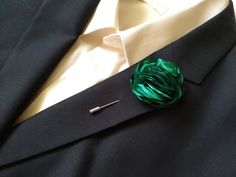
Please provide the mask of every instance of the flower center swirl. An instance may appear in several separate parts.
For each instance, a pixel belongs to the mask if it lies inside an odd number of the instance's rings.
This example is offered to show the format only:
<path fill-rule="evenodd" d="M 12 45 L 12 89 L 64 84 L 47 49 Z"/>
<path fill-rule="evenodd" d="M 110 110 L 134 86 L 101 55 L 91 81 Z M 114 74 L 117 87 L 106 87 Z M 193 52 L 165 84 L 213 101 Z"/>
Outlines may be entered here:
<path fill-rule="evenodd" d="M 155 59 L 147 59 L 140 62 L 134 70 L 133 74 L 130 80 L 131 88 L 132 86 L 132 91 L 138 99 L 153 106 L 157 108 L 162 108 L 167 106 L 176 102 L 183 96 L 184 90 L 184 78 L 181 72 L 179 67 L 176 66 L 173 62 L 164 60 L 159 58 Z"/>

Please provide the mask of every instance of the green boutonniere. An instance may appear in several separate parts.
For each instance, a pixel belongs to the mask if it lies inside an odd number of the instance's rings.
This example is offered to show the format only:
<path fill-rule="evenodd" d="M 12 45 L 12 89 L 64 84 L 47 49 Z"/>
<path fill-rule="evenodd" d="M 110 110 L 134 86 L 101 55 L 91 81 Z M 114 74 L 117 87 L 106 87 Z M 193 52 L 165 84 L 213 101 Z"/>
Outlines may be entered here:
<path fill-rule="evenodd" d="M 164 60 L 159 58 L 155 59 L 147 59 L 140 62 L 135 69 L 131 78 L 130 82 L 133 92 L 138 99 L 153 106 L 158 108 L 162 108 L 167 106 L 176 102 L 183 96 L 184 90 L 183 84 L 184 82 L 184 78 L 181 72 L 179 67 L 176 66 L 173 62 Z"/>

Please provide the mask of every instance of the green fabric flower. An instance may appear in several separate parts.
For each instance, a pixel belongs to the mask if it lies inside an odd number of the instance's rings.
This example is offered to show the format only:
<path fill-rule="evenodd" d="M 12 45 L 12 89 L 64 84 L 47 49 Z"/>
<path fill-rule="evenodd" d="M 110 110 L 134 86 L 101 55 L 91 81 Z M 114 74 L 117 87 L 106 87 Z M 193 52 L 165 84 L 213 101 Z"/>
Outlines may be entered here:
<path fill-rule="evenodd" d="M 140 62 L 135 69 L 131 78 L 130 82 L 132 89 L 132 91 L 138 99 L 144 102 L 152 105 L 158 108 L 162 108 L 174 103 L 180 99 L 183 95 L 184 91 L 183 82 L 184 84 L 184 79 L 179 67 L 176 66 L 173 62 L 164 60 L 159 58 L 155 59 L 147 59 Z"/>

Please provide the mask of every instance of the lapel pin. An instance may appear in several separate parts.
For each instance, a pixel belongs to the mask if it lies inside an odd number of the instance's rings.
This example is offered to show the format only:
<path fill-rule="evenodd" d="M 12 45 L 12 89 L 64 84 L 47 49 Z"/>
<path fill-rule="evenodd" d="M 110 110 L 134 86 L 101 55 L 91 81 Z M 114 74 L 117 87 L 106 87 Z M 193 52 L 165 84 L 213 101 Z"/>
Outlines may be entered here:
<path fill-rule="evenodd" d="M 90 112 L 92 114 L 101 110 L 104 108 L 105 108 L 114 104 L 118 103 L 120 100 L 116 100 L 116 101 L 111 102 L 102 106 L 98 106 L 94 108 L 90 109 L 89 113 Z"/>
<path fill-rule="evenodd" d="M 174 64 L 173 62 L 165 60 L 160 58 L 154 59 L 147 59 L 140 62 L 135 68 L 130 80 L 132 91 L 136 97 L 140 100 L 153 106 L 157 108 L 163 108 L 178 101 L 182 97 L 184 93 L 184 78 L 181 72 L 179 67 Z"/>

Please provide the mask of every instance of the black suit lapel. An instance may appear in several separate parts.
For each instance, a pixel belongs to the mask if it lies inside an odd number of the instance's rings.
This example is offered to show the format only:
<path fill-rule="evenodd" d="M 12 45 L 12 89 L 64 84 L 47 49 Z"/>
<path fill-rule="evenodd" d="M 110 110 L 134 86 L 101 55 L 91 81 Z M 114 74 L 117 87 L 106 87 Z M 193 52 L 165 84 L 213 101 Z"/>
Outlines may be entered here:
<path fill-rule="evenodd" d="M 55 105 L 43 111 L 27 121 L 17 126 L 13 131 L 0 149 L 0 166 L 1 166 L 40 154 L 75 141 L 78 141 L 99 132 L 112 127 L 146 113 L 154 110 L 154 108 L 138 101 L 133 95 L 130 88 L 129 81 L 134 65 L 126 70 L 78 94 Z M 182 69 L 185 77 L 187 81 L 186 86 L 193 83 L 196 87 L 200 87 L 200 84 L 211 70 L 230 49 L 236 43 L 236 33 L 234 16 L 232 2 L 229 7 L 211 20 L 169 46 L 149 56 L 149 58 L 159 57 L 175 61 Z M 94 115 L 89 114 L 89 109 L 118 99 L 122 101 Z M 177 104 L 184 107 L 186 103 L 181 101 Z M 186 98 L 189 93 L 184 94 Z"/>
<path fill-rule="evenodd" d="M 94 11 L 99 1 L 97 0 L 78 0 L 80 1 L 66 0 L 59 1 L 55 0 L 45 0 L 39 9 L 21 40 L 13 52 L 0 71 L 0 114 L 0 137 L 2 137 L 12 125 L 18 116 L 23 110 L 50 73 L 82 31 L 88 20 Z"/>
<path fill-rule="evenodd" d="M 0 71 L 2 67 L 3 67 L 9 56 L 12 52 L 17 44 L 20 40 L 26 30 L 28 25 L 29 25 L 36 14 L 40 7 L 43 3 L 44 0 L 39 0 L 35 1 L 29 0 L 31 1 L 19 0 L 10 0 L 12 1 L 3 0 L 2 2 L 1 0 L 0 13 L 0 66 Z"/>
<path fill-rule="evenodd" d="M 205 77 L 214 67 L 228 52 L 232 47 L 233 44 L 235 44 L 235 27 L 236 29 L 235 20 L 235 16 L 232 3 L 230 0 L 230 5 L 220 14 L 211 20 L 201 26 L 196 30 L 192 30 L 191 35 L 187 35 L 174 43 L 174 55 L 176 62 L 180 67 L 184 69 L 184 74 L 185 78 L 195 83 L 199 84 L 203 81 Z"/>

